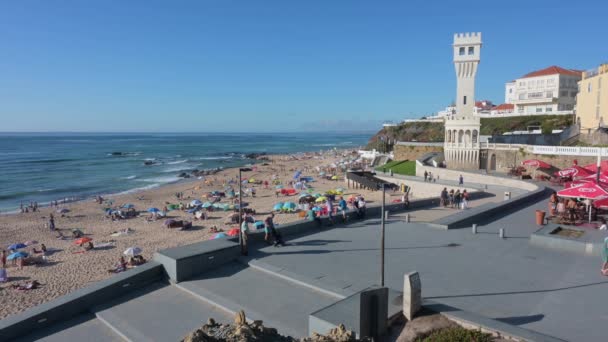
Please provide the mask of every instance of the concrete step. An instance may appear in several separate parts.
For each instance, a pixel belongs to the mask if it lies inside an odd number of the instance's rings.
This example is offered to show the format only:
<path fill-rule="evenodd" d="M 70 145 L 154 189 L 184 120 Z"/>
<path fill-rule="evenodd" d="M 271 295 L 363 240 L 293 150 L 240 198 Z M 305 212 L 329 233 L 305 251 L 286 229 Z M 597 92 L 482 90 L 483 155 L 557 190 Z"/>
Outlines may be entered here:
<path fill-rule="evenodd" d="M 266 326 L 276 327 L 280 334 L 296 337 L 303 337 L 308 335 L 308 315 L 335 302 L 340 298 L 323 291 L 318 291 L 311 287 L 305 286 L 237 262 L 233 262 L 221 268 L 209 272 L 196 278 L 174 285 L 210 304 L 219 307 L 234 314 L 242 309 L 250 320 L 263 320 Z"/>
<path fill-rule="evenodd" d="M 125 341 L 121 337 L 92 314 L 85 314 L 61 323 L 55 324 L 49 328 L 40 330 L 16 340 L 14 342 L 22 342 L 37 341 L 52 342 L 81 341 L 86 336 L 86 341 L 95 342 Z"/>
<path fill-rule="evenodd" d="M 99 307 L 93 309 L 98 320 L 104 323 L 126 341 L 177 341 L 206 322 L 210 317 L 219 322 L 227 322 L 232 319 L 223 311 L 196 298 L 172 285 L 164 283 L 156 283 Z"/>

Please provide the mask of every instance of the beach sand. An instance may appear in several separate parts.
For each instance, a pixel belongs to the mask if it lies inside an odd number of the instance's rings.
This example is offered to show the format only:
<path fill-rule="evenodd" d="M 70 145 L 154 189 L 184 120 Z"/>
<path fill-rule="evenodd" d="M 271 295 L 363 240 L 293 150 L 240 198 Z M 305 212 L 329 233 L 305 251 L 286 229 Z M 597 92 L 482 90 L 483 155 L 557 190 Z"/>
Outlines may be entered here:
<path fill-rule="evenodd" d="M 98 204 L 92 199 L 59 206 L 71 210 L 63 217 L 55 212 L 57 208 L 41 208 L 38 212 L 7 215 L 0 215 L 0 246 L 4 248 L 13 243 L 36 240 L 39 244 L 23 249 L 29 253 L 32 247 L 40 248 L 40 243 L 44 243 L 52 251 L 48 257 L 48 262 L 38 265 L 26 265 L 22 271 L 8 261 L 7 270 L 11 282 L 0 284 L 0 319 L 112 276 L 107 270 L 113 268 L 126 248 L 134 246 L 142 248 L 144 257 L 149 261 L 157 250 L 188 244 L 209 239 L 215 235 L 208 230 L 213 225 L 226 231 L 237 225 L 224 225 L 225 218 L 232 212 L 213 212 L 207 221 L 193 221 L 194 229 L 185 231 L 165 228 L 162 218 L 154 222 L 147 222 L 148 213 L 143 211 L 150 207 L 164 208 L 166 202 L 179 203 L 174 193 L 183 192 L 185 198 L 181 201 L 185 204 L 194 199 L 206 201 L 202 196 L 213 190 L 223 191 L 222 180 L 238 178 L 238 168 L 224 170 L 212 176 L 207 176 L 206 180 L 215 180 L 213 185 L 207 185 L 201 180 L 189 180 L 141 192 L 110 196 L 106 198 L 114 201 L 114 206 L 132 202 L 142 214 L 135 218 L 113 221 L 105 216 L 103 209 L 108 204 Z M 346 151 L 321 154 L 308 154 L 298 160 L 290 156 L 272 156 L 267 166 L 257 165 L 257 172 L 246 172 L 242 179 L 252 178 L 270 181 L 273 174 L 277 174 L 284 184 L 291 180 L 295 170 L 310 170 L 302 176 L 313 176 L 316 180 L 311 184 L 316 192 L 322 193 L 327 190 L 347 186 L 342 178 L 337 181 L 321 180 L 315 167 L 328 165 L 342 158 Z M 255 220 L 263 220 L 276 202 L 289 200 L 297 203 L 298 196 L 276 198 L 274 185 L 265 190 L 263 185 L 256 185 L 256 197 L 243 197 L 256 212 Z M 113 246 L 85 252 L 70 239 L 62 240 L 56 238 L 57 232 L 51 232 L 46 226 L 50 213 L 54 213 L 57 229 L 69 237 L 73 228 L 81 229 L 96 244 L 113 241 Z M 370 205 L 378 204 L 381 199 L 381 192 L 347 189 L 344 196 L 360 192 Z M 22 292 L 11 289 L 10 284 L 36 280 L 43 285 L 38 289 Z M 278 225 L 299 220 L 298 214 L 276 214 L 275 221 Z M 433 197 L 439 195 L 435 189 L 425 191 L 425 187 L 414 188 L 414 198 Z M 168 213 L 169 218 L 192 220 L 192 215 L 183 211 L 175 210 Z M 126 228 L 134 229 L 134 233 L 126 236 L 112 237 L 112 233 Z M 400 197 L 400 193 L 390 193 L 387 202 Z M 229 199 L 223 198 L 221 202 L 228 203 Z M 238 192 L 238 182 L 235 186 Z"/>

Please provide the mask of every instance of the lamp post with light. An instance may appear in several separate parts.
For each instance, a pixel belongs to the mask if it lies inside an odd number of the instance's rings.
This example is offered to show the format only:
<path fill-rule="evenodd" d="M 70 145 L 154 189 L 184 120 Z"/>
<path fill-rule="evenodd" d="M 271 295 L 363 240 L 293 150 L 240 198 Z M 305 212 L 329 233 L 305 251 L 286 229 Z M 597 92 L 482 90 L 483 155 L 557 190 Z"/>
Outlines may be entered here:
<path fill-rule="evenodd" d="M 246 255 L 248 254 L 246 245 L 244 242 L 243 234 L 242 229 L 242 223 L 243 219 L 242 210 L 243 207 L 242 202 L 242 172 L 248 172 L 252 170 L 251 168 L 239 168 L 239 221 L 238 219 L 239 225 L 239 244 L 241 251 L 242 255 Z"/>

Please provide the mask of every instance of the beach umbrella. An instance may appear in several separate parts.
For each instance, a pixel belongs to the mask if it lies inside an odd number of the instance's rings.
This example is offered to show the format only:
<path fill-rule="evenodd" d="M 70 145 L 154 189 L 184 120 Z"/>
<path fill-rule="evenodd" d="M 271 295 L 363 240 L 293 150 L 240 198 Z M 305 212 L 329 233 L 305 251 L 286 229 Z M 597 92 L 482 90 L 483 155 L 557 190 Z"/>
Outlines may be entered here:
<path fill-rule="evenodd" d="M 338 180 L 338 176 L 335 175 L 331 177 L 331 180 Z"/>
<path fill-rule="evenodd" d="M 559 171 L 555 173 L 562 177 L 585 177 L 589 176 L 593 174 L 593 172 L 577 165 L 572 166 Z"/>
<path fill-rule="evenodd" d="M 142 249 L 138 247 L 128 247 L 123 253 L 124 255 L 134 257 L 132 256 L 140 255 L 142 251 Z"/>
<path fill-rule="evenodd" d="M 126 203 L 128 204 L 124 204 L 122 207 L 122 208 L 127 209 L 131 209 L 135 208 L 135 205 L 134 205 L 130 203 Z"/>
<path fill-rule="evenodd" d="M 187 210 L 187 213 L 191 214 L 199 210 L 199 207 L 195 207 L 197 208 L 194 208 Z"/>
<path fill-rule="evenodd" d="M 83 238 L 76 239 L 74 242 L 74 244 L 79 245 L 81 245 L 92 241 L 92 239 L 88 237 L 81 237 Z"/>
<path fill-rule="evenodd" d="M 551 165 L 547 163 L 537 159 L 528 159 L 530 160 L 525 160 L 521 162 L 521 165 L 526 166 L 538 168 L 548 169 L 551 168 Z"/>
<path fill-rule="evenodd" d="M 601 209 L 608 209 L 608 197 L 606 198 L 605 198 L 594 201 L 592 205 L 596 208 Z"/>
<path fill-rule="evenodd" d="M 62 214 L 69 212 L 70 210 L 66 208 L 61 208 L 63 209 L 59 209 L 55 212 Z"/>
<path fill-rule="evenodd" d="M 34 240 L 27 240 L 29 241 L 25 241 L 24 244 L 28 246 L 38 244 L 38 241 Z"/>
<path fill-rule="evenodd" d="M 315 193 L 311 196 L 314 196 L 316 198 L 320 197 L 323 195 L 319 193 Z"/>
<path fill-rule="evenodd" d="M 323 196 L 321 196 L 319 197 L 314 201 L 318 203 L 320 202 L 323 202 L 327 200 L 327 197 Z"/>
<path fill-rule="evenodd" d="M 208 202 L 204 202 L 202 205 L 202 208 L 208 208 L 213 206 L 213 204 L 211 202 L 207 201 Z"/>
<path fill-rule="evenodd" d="M 594 200 L 603 198 L 608 196 L 608 192 L 605 188 L 598 184 L 593 182 L 588 182 L 579 186 L 573 187 L 559 191 L 557 194 L 560 197 L 581 198 Z"/>
<path fill-rule="evenodd" d="M 336 190 L 335 188 L 336 192 L 342 193 L 346 190 L 344 188 L 340 187 L 336 188 Z"/>
<path fill-rule="evenodd" d="M 154 213 L 160 212 L 161 211 L 157 208 L 151 207 L 153 208 L 149 208 L 148 207 L 147 212 Z"/>
<path fill-rule="evenodd" d="M 237 228 L 234 228 L 230 229 L 227 233 L 228 236 L 238 236 L 239 234 L 239 229 Z"/>
<path fill-rule="evenodd" d="M 284 203 L 282 208 L 288 210 L 293 210 L 298 206 L 295 203 L 291 202 L 286 202 Z"/>
<path fill-rule="evenodd" d="M 591 164 L 586 165 L 582 168 L 584 168 L 595 173 L 597 172 L 597 163 L 593 163 Z M 601 171 L 603 172 L 608 171 L 608 160 L 604 160 L 600 162 Z"/>
<path fill-rule="evenodd" d="M 275 204 L 273 208 L 273 211 L 278 211 L 282 209 L 284 204 L 283 202 L 279 202 Z"/>
<path fill-rule="evenodd" d="M 191 206 L 198 206 L 202 204 L 202 202 L 200 200 L 196 199 L 190 202 Z"/>
<path fill-rule="evenodd" d="M 323 172 L 320 172 L 319 175 L 321 176 L 323 176 L 327 173 Z"/>
<path fill-rule="evenodd" d="M 228 235 L 224 233 L 218 233 L 212 238 L 214 239 L 218 239 L 227 237 Z"/>
<path fill-rule="evenodd" d="M 9 255 L 8 254 L 7 260 L 12 260 L 22 258 L 26 258 L 28 255 L 28 253 L 21 251 L 13 253 Z"/>
<path fill-rule="evenodd" d="M 23 243 L 15 243 L 8 246 L 9 251 L 10 250 L 16 250 L 18 249 L 27 247 L 27 245 Z"/>
<path fill-rule="evenodd" d="M 275 188 L 276 189 L 282 189 L 285 187 L 283 185 L 279 184 L 280 185 L 276 185 Z"/>
<path fill-rule="evenodd" d="M 321 208 L 314 206 L 316 207 L 314 207 L 310 210 L 315 211 L 320 211 L 321 209 Z"/>
<path fill-rule="evenodd" d="M 232 207 L 234 207 L 234 209 L 238 209 L 241 208 L 241 204 L 236 204 Z M 249 205 L 249 203 L 243 202 L 242 204 L 242 208 L 248 207 Z"/>

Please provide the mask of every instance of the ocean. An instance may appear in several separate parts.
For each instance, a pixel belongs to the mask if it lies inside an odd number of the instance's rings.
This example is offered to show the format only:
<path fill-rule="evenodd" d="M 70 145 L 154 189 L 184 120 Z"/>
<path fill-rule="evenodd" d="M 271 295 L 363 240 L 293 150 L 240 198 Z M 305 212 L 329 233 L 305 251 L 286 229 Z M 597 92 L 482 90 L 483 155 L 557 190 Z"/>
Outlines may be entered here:
<path fill-rule="evenodd" d="M 0 210 L 4 212 L 17 210 L 21 202 L 37 201 L 40 206 L 54 200 L 69 199 L 80 199 L 99 194 L 112 194 L 153 188 L 180 180 L 178 174 L 183 171 L 234 167 L 252 162 L 244 154 L 257 153 L 280 154 L 365 146 L 372 133 L 293 133 L 263 134 L 241 133 L 236 134 L 204 133 L 199 134 L 187 133 L 122 134 L 100 133 L 0 133 Z"/>

